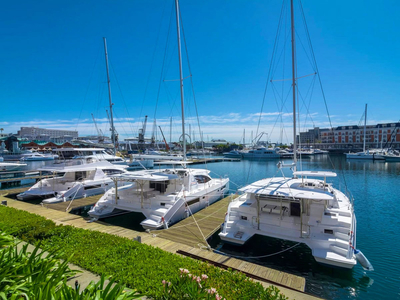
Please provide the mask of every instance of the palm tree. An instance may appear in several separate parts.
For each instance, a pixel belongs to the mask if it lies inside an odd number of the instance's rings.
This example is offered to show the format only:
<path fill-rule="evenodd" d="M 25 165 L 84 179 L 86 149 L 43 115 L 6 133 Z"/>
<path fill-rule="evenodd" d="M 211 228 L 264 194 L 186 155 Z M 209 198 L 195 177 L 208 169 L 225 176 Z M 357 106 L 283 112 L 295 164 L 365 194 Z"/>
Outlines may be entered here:
<path fill-rule="evenodd" d="M 2 133 L 4 129 L 2 128 L 0 128 L 0 133 Z"/>

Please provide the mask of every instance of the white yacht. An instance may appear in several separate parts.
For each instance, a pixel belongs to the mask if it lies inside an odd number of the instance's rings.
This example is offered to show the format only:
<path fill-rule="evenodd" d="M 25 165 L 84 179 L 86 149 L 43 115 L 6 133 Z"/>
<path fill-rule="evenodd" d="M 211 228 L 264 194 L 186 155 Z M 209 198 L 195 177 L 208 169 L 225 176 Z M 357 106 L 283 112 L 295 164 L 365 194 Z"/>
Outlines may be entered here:
<path fill-rule="evenodd" d="M 84 159 L 88 160 L 92 159 L 96 161 L 106 161 L 118 165 L 127 165 L 128 161 L 121 157 L 114 155 L 109 154 L 104 148 L 63 148 L 59 149 L 54 149 L 59 155 L 62 158 Z"/>
<path fill-rule="evenodd" d="M 14 163 L 4 162 L 4 158 L 2 157 L 0 157 L 0 172 L 3 171 L 3 172 L 10 171 L 14 171 L 19 170 L 26 166 L 28 164 L 20 163 Z"/>
<path fill-rule="evenodd" d="M 59 157 L 58 155 L 48 154 L 44 154 L 36 152 L 31 152 L 33 153 L 23 154 L 20 160 L 23 161 L 41 161 L 54 160 L 58 158 Z"/>
<path fill-rule="evenodd" d="M 132 154 L 132 158 L 136 160 L 151 160 L 160 162 L 163 161 L 180 161 L 184 160 L 183 156 L 179 154 L 149 154 L 144 153 L 140 154 Z"/>
<path fill-rule="evenodd" d="M 141 212 L 147 218 L 140 224 L 146 229 L 153 229 L 166 228 L 170 225 L 211 204 L 221 198 L 229 188 L 229 178 L 224 178 L 214 179 L 209 176 L 209 171 L 205 169 L 192 169 L 185 167 L 189 162 L 186 161 L 186 141 L 184 111 L 183 79 L 181 53 L 179 21 L 179 5 L 178 0 L 175 0 L 176 16 L 178 39 L 178 47 L 180 71 L 180 90 L 182 113 L 182 140 L 183 152 L 182 161 L 176 161 L 167 155 L 168 164 L 174 165 L 178 164 L 184 167 L 176 169 L 152 170 L 146 170 L 122 174 L 114 177 L 117 183 L 116 187 L 108 191 L 96 204 L 89 212 L 90 216 L 96 219 L 110 215 L 114 212 L 120 210 L 136 212 Z M 131 184 L 119 187 L 119 182 Z M 158 155 L 162 158 L 166 155 Z"/>
<path fill-rule="evenodd" d="M 382 149 L 374 149 L 366 150 L 366 131 L 367 111 L 367 103 L 365 106 L 365 111 L 364 113 L 365 117 L 364 122 L 364 126 L 363 135 L 364 133 L 363 140 L 363 150 L 362 152 L 350 153 L 345 153 L 346 157 L 346 159 L 352 159 L 373 160 L 385 160 L 384 156 L 386 151 Z"/>
<path fill-rule="evenodd" d="M 130 155 L 130 159 L 128 163 L 128 167 L 131 169 L 150 169 L 154 167 L 154 161 L 153 159 L 137 158 L 134 159 L 132 155 Z"/>
<path fill-rule="evenodd" d="M 147 170 L 132 172 L 128 172 L 114 177 L 117 182 L 117 186 L 109 190 L 96 204 L 89 212 L 90 216 L 97 219 L 113 215 L 113 213 L 118 212 L 122 210 L 126 211 L 143 213 L 146 218 L 141 224 L 145 229 L 158 229 L 169 225 L 189 216 L 190 213 L 194 213 L 213 203 L 222 197 L 229 190 L 229 178 L 214 179 L 210 177 L 208 170 L 200 169 L 178 168 L 180 169 Z M 121 182 L 125 186 L 119 187 Z"/>
<path fill-rule="evenodd" d="M 108 162 L 102 161 L 80 164 L 68 166 L 46 166 L 37 170 L 41 172 L 46 172 L 55 176 L 40 180 L 28 190 L 22 193 L 17 195 L 17 199 L 22 200 L 28 200 L 39 197 L 46 198 L 42 203 L 53 203 L 71 200 L 103 193 L 114 186 L 114 182 L 109 176 L 126 172 L 124 167 L 114 165 Z"/>
<path fill-rule="evenodd" d="M 232 150 L 228 152 L 224 152 L 223 155 L 224 157 L 229 158 L 242 158 L 242 153 L 237 150 Z"/>
<path fill-rule="evenodd" d="M 292 178 L 280 177 L 264 179 L 249 185 L 239 190 L 244 193 L 229 205 L 223 229 L 219 235 L 223 241 L 241 245 L 247 241 L 256 234 L 288 240 L 307 244 L 312 249 L 312 253 L 316 261 L 324 264 L 347 268 L 353 267 L 356 263 L 352 247 L 356 247 L 356 220 L 352 203 L 346 195 L 340 191 L 333 188 L 331 184 L 326 182 L 326 178 L 337 176 L 332 172 L 305 171 L 301 172 L 294 172 Z M 318 177 L 323 179 L 312 179 L 312 177 Z"/>
<path fill-rule="evenodd" d="M 280 149 L 278 148 L 274 148 L 258 147 L 260 148 L 250 150 L 246 152 L 242 152 L 242 154 L 243 158 L 248 159 L 267 159 L 271 158 L 272 159 L 276 159 L 281 157 L 281 154 L 279 153 Z"/>
<path fill-rule="evenodd" d="M 400 154 L 398 150 L 390 150 L 389 152 L 384 155 L 383 156 L 385 160 L 385 161 L 390 162 L 400 162 Z"/>
<path fill-rule="evenodd" d="M 365 151 L 353 153 L 345 153 L 346 157 L 346 159 L 351 159 L 370 160 L 385 160 L 385 151 L 379 150 L 367 150 Z"/>
<path fill-rule="evenodd" d="M 356 218 L 352 198 L 350 198 L 327 182 L 327 178 L 337 177 L 336 173 L 325 171 L 297 171 L 296 106 L 297 85 L 295 61 L 295 38 L 293 0 L 291 1 L 292 79 L 293 121 L 293 163 L 286 165 L 279 162 L 278 167 L 282 173 L 283 177 L 274 177 L 260 180 L 240 189 L 243 194 L 229 204 L 224 223 L 219 236 L 225 242 L 242 245 L 254 235 L 266 236 L 305 244 L 312 249 L 312 254 L 317 262 L 330 266 L 351 269 L 358 261 L 366 270 L 373 270 L 372 266 L 360 250 L 356 250 Z M 285 177 L 282 167 L 290 167 L 293 172 L 291 177 Z"/>

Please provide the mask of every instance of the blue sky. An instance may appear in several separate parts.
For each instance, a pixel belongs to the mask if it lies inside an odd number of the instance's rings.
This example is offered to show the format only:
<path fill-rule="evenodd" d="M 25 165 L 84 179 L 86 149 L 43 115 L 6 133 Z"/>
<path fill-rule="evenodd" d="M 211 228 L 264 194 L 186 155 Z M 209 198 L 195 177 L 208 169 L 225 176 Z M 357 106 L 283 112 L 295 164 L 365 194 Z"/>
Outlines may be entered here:
<path fill-rule="evenodd" d="M 178 82 L 172 80 L 178 79 L 175 18 L 170 22 L 173 0 L 90 1 L 9 1 L 2 3 L 0 14 L 1 105 L 0 126 L 7 132 L 15 132 L 22 126 L 35 126 L 47 128 L 76 129 L 82 135 L 96 133 L 91 117 L 93 112 L 101 129 L 108 132 L 106 111 L 108 102 L 102 37 L 107 38 L 111 72 L 111 83 L 117 130 L 122 137 L 135 136 L 144 119 L 144 114 L 149 116 L 147 134 L 151 134 L 154 116 L 169 140 L 169 118 L 173 118 L 173 140 L 179 135 L 180 109 Z M 181 0 L 180 5 L 201 128 L 205 139 L 220 138 L 238 142 L 246 129 L 247 138 L 256 131 L 282 4 L 282 1 L 250 0 L 207 0 L 201 1 Z M 331 118 L 333 125 L 359 124 L 365 103 L 369 103 L 368 123 L 399 121 L 400 67 L 400 48 L 399 29 L 400 1 L 339 1 L 303 1 L 303 6 Z M 273 96 L 266 97 L 260 131 L 268 132 L 270 140 L 277 141 L 280 137 L 280 123 L 285 127 L 283 142 L 291 142 L 291 116 L 289 104 L 280 112 Z M 302 129 L 316 126 L 329 127 L 323 99 L 315 92 L 306 117 L 306 110 L 300 112 Z M 184 81 L 187 123 L 200 139 L 190 81 Z M 299 62 L 298 77 L 310 74 L 305 64 Z M 184 77 L 189 75 L 186 53 L 184 55 Z M 301 57 L 301 45 L 298 41 L 298 61 Z M 299 41 L 306 42 L 299 28 Z M 296 20 L 301 20 L 297 11 Z"/>

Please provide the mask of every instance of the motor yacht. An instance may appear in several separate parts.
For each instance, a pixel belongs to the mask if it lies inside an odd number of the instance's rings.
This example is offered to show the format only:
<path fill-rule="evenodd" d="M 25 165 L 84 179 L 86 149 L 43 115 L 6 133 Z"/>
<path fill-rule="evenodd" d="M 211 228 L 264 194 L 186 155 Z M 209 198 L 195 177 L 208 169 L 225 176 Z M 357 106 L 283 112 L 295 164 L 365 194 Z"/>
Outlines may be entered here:
<path fill-rule="evenodd" d="M 51 177 L 42 179 L 26 191 L 17 195 L 17 199 L 22 200 L 29 200 L 40 197 L 45 199 L 42 203 L 53 203 L 62 202 L 103 193 L 114 186 L 114 182 L 109 176 L 126 172 L 125 168 L 121 166 L 117 166 L 105 161 L 99 161 L 95 162 L 72 165 L 46 166 L 37 170 L 43 174 L 53 175 Z"/>
<path fill-rule="evenodd" d="M 246 152 L 242 152 L 242 155 L 244 159 L 276 159 L 281 157 L 281 154 L 279 153 L 280 149 L 278 148 L 274 148 L 258 147 L 260 148 L 250 150 Z"/>
<path fill-rule="evenodd" d="M 33 153 L 23 154 L 20 160 L 23 161 L 41 161 L 54 160 L 58 158 L 59 157 L 58 155 L 48 154 L 44 154 L 36 152 L 31 152 Z"/>
<path fill-rule="evenodd" d="M 224 157 L 229 158 L 242 158 L 242 153 L 237 150 L 232 150 L 228 152 L 224 152 L 223 155 Z"/>

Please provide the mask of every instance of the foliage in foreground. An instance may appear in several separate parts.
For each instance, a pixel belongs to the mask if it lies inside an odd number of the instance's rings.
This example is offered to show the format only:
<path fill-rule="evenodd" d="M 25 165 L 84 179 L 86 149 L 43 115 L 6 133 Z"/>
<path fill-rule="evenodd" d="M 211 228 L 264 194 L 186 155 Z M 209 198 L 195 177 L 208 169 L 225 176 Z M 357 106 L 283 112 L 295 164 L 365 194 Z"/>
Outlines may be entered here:
<path fill-rule="evenodd" d="M 7 207 L 0 207 L 0 229 L 8 228 L 17 237 L 27 242 L 34 244 L 40 243 L 50 249 L 63 249 L 63 259 L 68 258 L 72 253 L 71 262 L 97 274 L 109 274 L 119 282 L 136 289 L 140 292 L 156 299 L 165 299 L 165 289 L 162 281 L 173 283 L 180 279 L 176 271 L 182 268 L 190 269 L 193 274 L 208 274 L 208 284 L 218 290 L 219 294 L 228 299 L 286 299 L 276 288 L 272 287 L 266 289 L 260 284 L 248 279 L 244 274 L 231 271 L 225 271 L 211 265 L 163 251 L 160 249 L 113 235 L 67 226 L 57 225 L 53 222 L 37 215 Z M 190 299 L 201 299 L 199 298 L 186 298 Z"/>
<path fill-rule="evenodd" d="M 139 296 L 132 292 L 124 293 L 124 287 L 117 284 L 113 287 L 113 279 L 106 286 L 104 276 L 102 276 L 100 281 L 96 283 L 92 282 L 81 292 L 67 284 L 67 279 L 77 273 L 69 268 L 67 260 L 61 261 L 62 252 L 57 251 L 43 252 L 38 246 L 30 253 L 26 244 L 19 250 L 18 250 L 13 238 L 4 232 L 0 232 L 0 299 L 26 299 L 43 300 L 47 299 L 60 300 L 68 299 L 83 300 L 96 299 L 111 300 L 116 299 L 120 300 L 129 299 L 133 299 Z"/>

